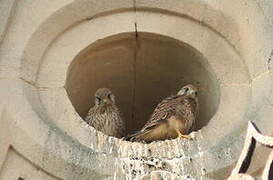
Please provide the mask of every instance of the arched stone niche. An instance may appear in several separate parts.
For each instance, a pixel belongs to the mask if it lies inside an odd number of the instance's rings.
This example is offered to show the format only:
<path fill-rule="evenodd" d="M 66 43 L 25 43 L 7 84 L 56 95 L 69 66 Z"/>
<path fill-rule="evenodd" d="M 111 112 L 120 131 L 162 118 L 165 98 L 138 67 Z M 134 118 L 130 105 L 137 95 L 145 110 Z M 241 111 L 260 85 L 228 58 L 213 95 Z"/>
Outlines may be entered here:
<path fill-rule="evenodd" d="M 85 146 L 97 152 L 116 157 L 117 167 L 121 168 L 124 173 L 135 178 L 140 177 L 154 170 L 164 169 L 178 175 L 191 174 L 195 176 L 201 176 L 204 168 L 207 173 L 211 161 L 216 162 L 223 158 L 227 164 L 234 159 L 233 151 L 238 149 L 229 148 L 228 152 L 220 150 L 224 139 L 230 136 L 235 126 L 239 127 L 240 121 L 248 107 L 250 94 L 249 77 L 248 71 L 242 59 L 228 41 L 210 28 L 200 24 L 193 20 L 172 14 L 161 14 L 157 11 L 148 13 L 140 11 L 138 16 L 141 20 L 143 16 L 150 18 L 149 22 L 160 22 L 161 29 L 141 22 L 137 28 L 130 18 L 136 15 L 131 11 L 124 12 L 110 13 L 75 25 L 68 29 L 58 37 L 54 41 L 44 54 L 36 79 L 36 83 L 39 88 L 39 97 L 47 117 L 59 128 Z M 142 78 L 143 84 L 158 83 L 153 74 L 143 73 L 136 67 L 147 68 L 151 65 L 155 66 L 155 71 L 161 71 L 162 87 L 167 81 L 170 89 L 160 90 L 151 97 L 135 98 L 135 107 L 140 107 L 147 101 L 151 111 L 161 98 L 177 91 L 181 84 L 192 83 L 200 87 L 200 99 L 204 107 L 198 120 L 201 130 L 197 131 L 195 141 L 189 141 L 177 139 L 146 144 L 126 142 L 104 134 L 87 125 L 82 119 L 88 109 L 92 104 L 92 97 L 95 89 L 101 86 L 109 86 L 120 98 L 121 108 L 128 118 L 127 125 L 128 132 L 141 127 L 151 112 L 148 111 L 140 114 L 141 109 L 136 108 L 134 112 L 123 107 L 132 103 L 131 98 L 123 98 L 122 94 L 135 92 L 137 96 L 149 96 L 152 91 L 143 89 L 134 82 L 134 78 Z M 128 75 L 127 81 L 133 84 L 121 83 L 111 84 L 117 77 L 121 78 L 124 74 Z M 143 115 L 144 119 L 134 121 L 130 120 L 131 112 L 136 115 Z M 162 65 L 166 57 L 173 57 L 168 65 L 173 71 L 160 69 L 167 68 L 167 64 Z M 153 164 L 157 160 L 159 164 L 150 169 L 144 168 L 149 164 Z M 168 82 L 162 73 L 166 73 L 175 83 Z M 121 72 L 122 66 L 126 66 L 137 65 Z M 179 159 L 179 165 L 167 159 Z M 182 78 L 177 74 L 179 70 L 185 70 L 181 74 Z M 114 57 L 110 51 L 121 54 Z M 117 62 L 113 63 L 106 55 L 111 55 L 111 59 Z M 107 82 L 110 75 L 116 77 Z M 141 171 L 136 171 L 139 166 L 143 167 Z M 171 29 L 163 27 L 175 27 L 176 31 Z M 109 72 L 99 74 L 100 70 Z M 226 166 L 223 162 L 218 168 Z M 112 24 L 116 24 L 116 28 L 112 28 Z M 102 67 L 111 66 L 107 70 Z M 174 72 L 173 76 L 167 72 Z M 80 102 L 83 98 L 87 102 Z M 183 63 L 188 64 L 186 69 Z M 146 98 L 152 98 L 151 102 Z M 221 158 L 215 160 L 215 156 Z M 91 64 L 97 62 L 96 66 Z M 146 62 L 151 62 L 144 66 Z"/>
<path fill-rule="evenodd" d="M 230 169 L 237 159 L 241 150 L 245 126 L 248 120 L 257 121 L 264 133 L 271 132 L 270 120 L 272 97 L 272 69 L 268 66 L 272 47 L 272 27 L 255 2 L 230 0 L 219 3 L 199 1 L 136 1 L 110 0 L 91 1 L 36 1 L 31 4 L 25 1 L 19 1 L 10 30 L 6 34 L 1 48 L 7 53 L 1 54 L 1 77 L 8 77 L 0 82 L 10 88 L 0 95 L 4 100 L 4 109 L 1 118 L 4 122 L 0 132 L 11 138 L 1 146 L 8 150 L 0 155 L 0 160 L 8 170 L 12 161 L 2 161 L 6 155 L 17 154 L 13 157 L 21 156 L 33 165 L 54 179 L 91 179 L 114 178 L 118 179 L 150 177 L 154 175 L 173 177 L 183 179 L 191 178 L 200 179 L 204 178 L 221 179 L 227 177 Z M 201 91 L 205 102 L 215 102 L 211 111 L 203 113 L 200 126 L 193 141 L 188 141 L 179 139 L 156 142 L 149 144 L 133 143 L 107 136 L 87 125 L 81 118 L 86 110 L 81 110 L 73 98 L 73 93 L 75 81 L 69 81 L 84 52 L 91 52 L 94 46 L 107 46 L 107 41 L 132 38 L 134 43 L 133 47 L 142 48 L 136 45 L 136 31 L 142 44 L 156 43 L 161 47 L 167 42 L 177 50 L 173 55 L 182 56 L 193 53 L 192 64 L 196 70 L 198 65 L 209 73 L 198 74 L 209 82 L 200 81 Z M 160 98 L 176 91 L 177 87 L 171 87 L 170 92 L 162 91 L 159 97 L 153 97 L 156 101 Z M 234 4 L 243 11 L 239 14 L 234 13 Z M 178 68 L 177 63 L 191 61 L 189 59 L 179 62 L 174 60 L 172 65 Z M 29 13 L 43 8 L 43 13 L 36 12 L 37 16 Z M 247 21 L 243 18 L 247 17 L 254 22 Z M 195 83 L 194 77 L 188 81 Z M 159 53 L 150 55 L 155 57 Z"/>
<path fill-rule="evenodd" d="M 90 107 L 94 105 L 94 94 L 97 89 L 101 87 L 109 87 L 116 95 L 116 100 L 124 117 L 127 133 L 140 129 L 146 122 L 157 104 L 164 98 L 175 93 L 183 86 L 190 83 L 200 88 L 199 101 L 202 108 L 196 124 L 196 130 L 201 129 L 212 117 L 216 112 L 219 102 L 219 84 L 206 59 L 196 50 L 188 45 L 168 37 L 150 33 L 140 33 L 128 33 L 116 35 L 99 40 L 90 45 L 77 55 L 71 64 L 67 75 L 66 88 L 69 97 L 76 110 L 83 119 Z"/>

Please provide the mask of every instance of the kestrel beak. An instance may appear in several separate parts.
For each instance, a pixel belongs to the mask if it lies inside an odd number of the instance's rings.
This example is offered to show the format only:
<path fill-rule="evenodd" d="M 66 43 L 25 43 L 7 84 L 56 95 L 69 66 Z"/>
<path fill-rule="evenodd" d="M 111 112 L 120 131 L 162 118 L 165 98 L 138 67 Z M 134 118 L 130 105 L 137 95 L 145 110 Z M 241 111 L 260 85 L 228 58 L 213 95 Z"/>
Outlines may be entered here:
<path fill-rule="evenodd" d="M 104 100 L 103 98 L 103 103 L 107 105 L 107 104 L 111 104 L 111 101 L 109 99 L 105 98 Z"/>
<path fill-rule="evenodd" d="M 191 94 L 195 96 L 197 96 L 198 93 L 196 92 L 198 91 L 192 90 L 191 89 L 190 94 Z"/>

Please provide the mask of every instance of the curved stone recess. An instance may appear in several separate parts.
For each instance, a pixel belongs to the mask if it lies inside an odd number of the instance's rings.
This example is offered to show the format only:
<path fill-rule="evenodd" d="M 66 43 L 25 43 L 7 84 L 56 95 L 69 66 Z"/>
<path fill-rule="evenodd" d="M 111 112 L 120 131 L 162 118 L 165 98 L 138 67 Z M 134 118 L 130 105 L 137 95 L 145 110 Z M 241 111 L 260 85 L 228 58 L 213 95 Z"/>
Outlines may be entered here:
<path fill-rule="evenodd" d="M 2 39 L 0 59 L 0 82 L 1 86 L 0 97 L 0 124 L 0 177 L 8 177 L 8 169 L 14 167 L 10 158 L 20 159 L 20 168 L 16 173 L 17 178 L 30 177 L 29 172 L 36 176 L 32 168 L 41 170 L 38 179 L 129 179 L 151 177 L 155 175 L 199 179 L 222 179 L 228 176 L 241 151 L 245 131 L 248 120 L 255 121 L 264 134 L 272 132 L 273 99 L 272 90 L 273 84 L 271 64 L 273 44 L 272 14 L 267 14 L 255 0 L 194 1 L 141 0 L 131 1 L 116 0 L 84 1 L 45 1 L 39 0 L 34 2 L 18 1 L 10 23 Z M 64 88 L 69 66 L 76 56 L 88 46 L 97 40 L 121 33 L 135 32 L 137 31 L 157 34 L 173 38 L 189 45 L 197 50 L 205 57 L 218 80 L 220 96 L 219 105 L 216 113 L 205 127 L 197 132 L 194 141 L 174 140 L 144 144 L 126 142 L 103 134 L 86 125 L 74 108 Z M 251 172 L 255 172 L 261 167 L 258 163 Z M 234 6 L 241 11 L 235 12 Z"/>
<path fill-rule="evenodd" d="M 152 33 L 137 32 L 137 37 L 135 32 L 131 33 L 123 33 L 101 39 L 90 45 L 80 52 L 73 60 L 68 69 L 65 87 L 72 104 L 81 117 L 85 117 L 86 113 L 93 104 L 95 91 L 102 86 L 110 88 L 116 96 L 116 100 L 125 121 L 127 133 L 140 129 L 144 125 L 158 102 L 160 102 L 162 97 L 168 96 L 172 93 L 174 93 L 182 86 L 189 83 L 194 84 L 200 89 L 199 94 L 199 102 L 201 107 L 200 112 L 195 124 L 195 131 L 204 127 L 215 113 L 219 103 L 219 83 L 206 58 L 194 48 L 173 38 Z"/>

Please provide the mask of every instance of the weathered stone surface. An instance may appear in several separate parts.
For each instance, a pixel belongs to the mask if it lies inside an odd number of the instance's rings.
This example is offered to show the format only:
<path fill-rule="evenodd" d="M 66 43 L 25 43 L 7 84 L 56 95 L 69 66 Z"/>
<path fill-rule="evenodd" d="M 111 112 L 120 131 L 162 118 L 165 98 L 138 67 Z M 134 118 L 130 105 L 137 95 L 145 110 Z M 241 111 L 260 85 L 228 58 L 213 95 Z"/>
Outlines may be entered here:
<path fill-rule="evenodd" d="M 0 5 L 0 36 L 0 44 L 1 44 L 6 33 L 10 22 L 13 15 L 13 14 L 16 4 L 15 0 L 4 0 L 6 1 L 2 1 L 2 3 Z"/>
<path fill-rule="evenodd" d="M 236 174 L 236 175 L 229 177 L 228 180 L 254 180 L 254 178 L 248 175 L 242 174 Z"/>

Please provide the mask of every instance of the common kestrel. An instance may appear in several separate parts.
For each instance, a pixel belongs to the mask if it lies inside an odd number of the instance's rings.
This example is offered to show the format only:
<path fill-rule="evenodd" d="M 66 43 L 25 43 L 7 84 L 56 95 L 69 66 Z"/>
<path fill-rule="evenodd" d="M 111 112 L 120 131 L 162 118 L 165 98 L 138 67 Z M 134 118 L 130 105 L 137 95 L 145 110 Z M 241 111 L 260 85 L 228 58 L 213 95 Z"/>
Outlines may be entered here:
<path fill-rule="evenodd" d="M 199 107 L 198 102 L 197 92 L 197 88 L 192 85 L 187 85 L 182 87 L 176 95 L 168 97 L 158 104 L 153 113 L 151 117 L 141 130 L 134 134 L 125 137 L 125 140 L 150 142 L 158 140 L 172 139 L 177 137 L 186 138 L 190 138 L 188 134 L 190 130 L 194 123 L 197 116 Z"/>
<path fill-rule="evenodd" d="M 115 103 L 115 97 L 113 93 L 108 89 L 106 88 L 101 88 L 96 91 L 95 96 L 95 105 L 90 109 L 85 118 L 85 121 L 96 129 L 108 135 L 113 136 L 120 138 L 124 135 L 124 127 L 125 129 L 124 122 L 120 115 L 120 113 Z"/>

